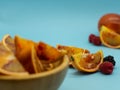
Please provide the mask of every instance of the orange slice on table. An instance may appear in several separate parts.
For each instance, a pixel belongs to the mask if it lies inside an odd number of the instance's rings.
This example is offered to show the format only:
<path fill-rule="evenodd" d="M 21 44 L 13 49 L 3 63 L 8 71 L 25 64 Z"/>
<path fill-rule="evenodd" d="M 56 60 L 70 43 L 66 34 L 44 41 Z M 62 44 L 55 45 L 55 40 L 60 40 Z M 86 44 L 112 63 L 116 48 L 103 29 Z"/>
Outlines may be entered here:
<path fill-rule="evenodd" d="M 15 46 L 14 39 L 8 34 L 7 34 L 3 37 L 2 42 L 2 43 L 6 48 L 6 49 L 13 52 L 14 54 L 15 52 Z"/>
<path fill-rule="evenodd" d="M 86 49 L 81 48 L 72 46 L 59 45 L 57 45 L 57 49 L 60 50 L 65 50 L 69 56 L 70 55 L 71 55 L 82 52 L 88 53 L 89 51 Z"/>
<path fill-rule="evenodd" d="M 92 72 L 90 73 L 98 71 L 99 67 L 99 66 L 103 61 L 103 54 L 102 50 L 100 50 L 95 53 L 79 53 L 72 56 L 73 58 L 73 63 L 75 68 L 80 71 L 85 72 Z"/>
<path fill-rule="evenodd" d="M 104 45 L 111 48 L 120 48 L 120 34 L 119 34 L 115 32 L 109 28 L 105 27 L 107 26 L 102 26 L 100 32 L 100 37 L 101 41 L 103 44 Z"/>
<path fill-rule="evenodd" d="M 10 51 L 6 49 L 4 45 L 1 43 L 0 44 L 0 74 L 4 75 L 19 76 L 29 75 L 27 71 L 26 71 L 18 60 L 14 55 L 14 54 L 10 52 Z"/>
<path fill-rule="evenodd" d="M 86 49 L 81 48 L 72 46 L 58 45 L 57 44 L 57 49 L 61 52 L 62 52 L 68 55 L 69 59 L 70 60 L 69 65 L 74 67 L 73 63 L 72 65 L 73 62 L 71 56 L 76 54 L 79 53 L 88 53 L 90 52 Z"/>

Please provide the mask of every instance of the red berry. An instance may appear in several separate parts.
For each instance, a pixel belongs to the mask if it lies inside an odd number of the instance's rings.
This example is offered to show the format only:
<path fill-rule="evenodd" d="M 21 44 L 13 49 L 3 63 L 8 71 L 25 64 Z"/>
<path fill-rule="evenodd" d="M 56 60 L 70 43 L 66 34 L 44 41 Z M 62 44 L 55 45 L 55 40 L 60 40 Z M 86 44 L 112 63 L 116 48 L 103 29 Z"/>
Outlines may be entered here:
<path fill-rule="evenodd" d="M 92 43 L 95 45 L 100 46 L 101 44 L 101 42 L 100 37 L 97 36 L 93 38 Z"/>
<path fill-rule="evenodd" d="M 100 37 L 93 34 L 90 34 L 89 37 L 89 42 L 94 44 L 95 45 L 100 46 L 101 44 L 101 42 Z"/>
<path fill-rule="evenodd" d="M 105 74 L 112 74 L 114 67 L 112 63 L 107 61 L 106 61 L 102 63 L 99 68 L 102 73 Z"/>
<path fill-rule="evenodd" d="M 89 42 L 92 43 L 92 41 L 95 36 L 94 34 L 90 34 L 89 37 Z"/>

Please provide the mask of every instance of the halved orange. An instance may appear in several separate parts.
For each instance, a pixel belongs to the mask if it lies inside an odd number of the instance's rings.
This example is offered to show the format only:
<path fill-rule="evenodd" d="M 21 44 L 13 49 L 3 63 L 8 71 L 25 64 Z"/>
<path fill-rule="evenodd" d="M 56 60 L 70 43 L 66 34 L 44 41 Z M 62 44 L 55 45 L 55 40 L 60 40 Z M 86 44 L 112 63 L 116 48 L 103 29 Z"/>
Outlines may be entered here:
<path fill-rule="evenodd" d="M 120 48 L 120 35 L 117 33 L 113 31 L 115 30 L 110 30 L 112 29 L 105 27 L 107 26 L 102 26 L 100 32 L 100 37 L 101 41 L 103 44 L 104 45 L 111 48 Z"/>
<path fill-rule="evenodd" d="M 7 34 L 3 37 L 2 42 L 4 46 L 5 46 L 7 50 L 12 51 L 14 54 L 15 52 L 15 46 L 14 39 L 8 34 Z"/>
<path fill-rule="evenodd" d="M 0 44 L 0 74 L 6 75 L 19 76 L 24 75 L 22 76 L 27 75 L 29 75 L 29 73 L 25 70 L 21 64 L 14 55 L 14 54 L 10 52 L 10 51 L 6 49 L 4 45 L 1 43 Z"/>
<path fill-rule="evenodd" d="M 95 53 L 79 53 L 72 56 L 73 58 L 73 63 L 75 68 L 80 71 L 85 72 L 92 72 L 90 73 L 98 71 L 99 67 L 99 66 L 103 61 L 103 54 L 102 50 L 100 50 Z"/>

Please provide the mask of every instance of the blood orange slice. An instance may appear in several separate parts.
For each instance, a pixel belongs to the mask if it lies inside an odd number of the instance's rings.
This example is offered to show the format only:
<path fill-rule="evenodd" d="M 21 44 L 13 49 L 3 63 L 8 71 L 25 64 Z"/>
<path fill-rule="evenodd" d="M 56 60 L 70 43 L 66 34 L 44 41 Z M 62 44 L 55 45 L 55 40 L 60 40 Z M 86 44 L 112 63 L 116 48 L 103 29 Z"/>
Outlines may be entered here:
<path fill-rule="evenodd" d="M 57 49 L 61 52 L 62 52 L 68 55 L 69 59 L 69 65 L 74 67 L 73 63 L 72 65 L 73 61 L 72 59 L 71 56 L 76 54 L 79 53 L 84 53 L 82 52 L 87 53 L 88 53 L 90 52 L 86 49 L 76 47 L 72 46 L 58 45 L 57 44 Z"/>
<path fill-rule="evenodd" d="M 83 72 L 95 72 L 99 69 L 99 65 L 103 62 L 103 52 L 100 50 L 95 53 L 79 53 L 72 56 L 73 58 L 73 63 L 76 69 Z"/>
<path fill-rule="evenodd" d="M 43 67 L 37 55 L 35 47 L 36 46 L 35 42 L 34 42 L 30 40 L 25 39 L 18 36 L 15 36 L 15 42 L 16 52 L 16 56 L 20 62 L 27 71 L 32 74 L 41 72 L 41 70 L 42 72 L 44 68 Z"/>

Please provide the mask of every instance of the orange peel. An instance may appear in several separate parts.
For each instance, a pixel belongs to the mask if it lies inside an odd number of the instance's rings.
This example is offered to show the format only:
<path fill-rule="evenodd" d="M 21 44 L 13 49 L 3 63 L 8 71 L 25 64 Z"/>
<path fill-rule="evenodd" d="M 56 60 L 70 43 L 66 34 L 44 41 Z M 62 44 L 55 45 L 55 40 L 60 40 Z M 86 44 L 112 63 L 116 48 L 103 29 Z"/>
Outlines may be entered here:
<path fill-rule="evenodd" d="M 2 43 L 5 47 L 6 49 L 14 53 L 15 53 L 15 46 L 14 39 L 8 34 L 6 34 L 2 39 Z"/>

